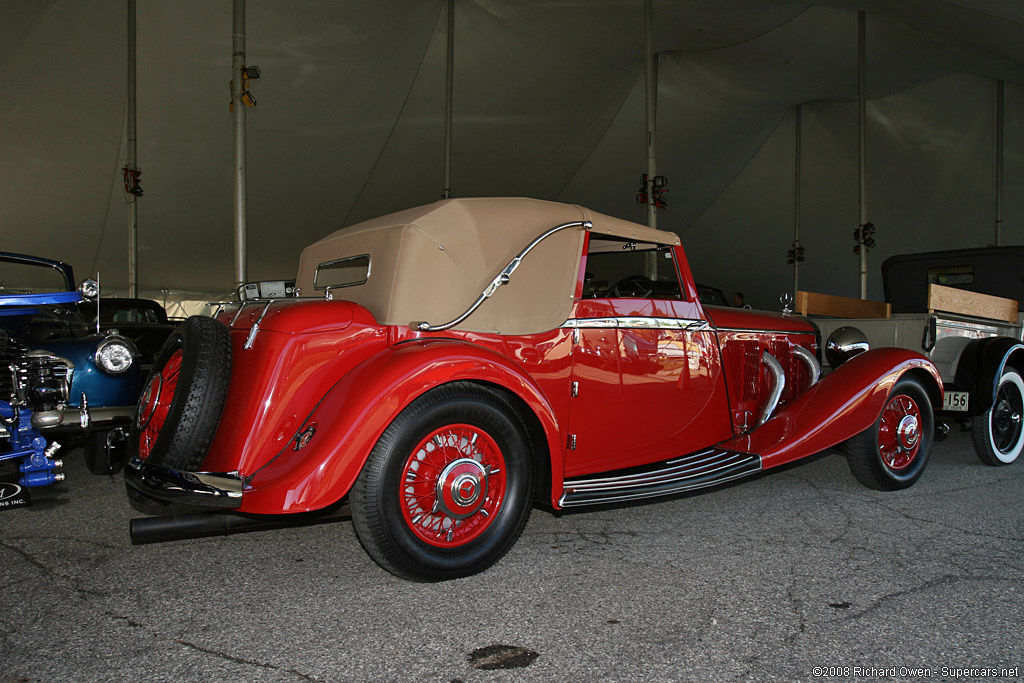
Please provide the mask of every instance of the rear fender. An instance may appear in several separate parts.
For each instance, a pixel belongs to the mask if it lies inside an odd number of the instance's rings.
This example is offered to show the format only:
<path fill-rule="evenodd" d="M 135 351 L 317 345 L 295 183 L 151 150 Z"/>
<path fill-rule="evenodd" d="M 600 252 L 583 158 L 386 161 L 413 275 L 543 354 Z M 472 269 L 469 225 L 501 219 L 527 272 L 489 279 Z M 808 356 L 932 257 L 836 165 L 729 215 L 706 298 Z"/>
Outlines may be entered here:
<path fill-rule="evenodd" d="M 507 358 L 485 347 L 454 340 L 417 340 L 388 348 L 371 357 L 340 378 L 320 401 L 298 431 L 315 430 L 303 447 L 297 451 L 295 439 L 284 450 L 249 477 L 241 511 L 255 513 L 295 513 L 321 509 L 341 500 L 349 491 L 382 433 L 404 408 L 424 392 L 453 381 L 474 381 L 499 386 L 515 394 L 535 413 L 547 437 L 549 450 L 555 456 L 559 430 L 553 409 L 544 394 L 526 373 Z"/>
<path fill-rule="evenodd" d="M 754 431 L 721 444 L 725 448 L 762 455 L 762 465 L 764 469 L 781 465 L 832 447 L 868 429 L 879 417 L 892 388 L 901 377 L 908 375 L 918 378 L 925 388 L 933 407 L 942 407 L 942 383 L 937 369 L 927 358 L 915 352 L 893 348 L 884 348 L 866 352 L 851 359 L 825 377 L 796 399 L 778 410 L 774 416 Z"/>
<path fill-rule="evenodd" d="M 955 373 L 955 383 L 958 388 L 969 392 L 969 415 L 981 415 L 991 408 L 995 400 L 998 379 L 1008 364 L 1024 373 L 1024 344 L 1017 340 L 1007 337 L 995 337 L 971 341 L 962 349 Z"/>

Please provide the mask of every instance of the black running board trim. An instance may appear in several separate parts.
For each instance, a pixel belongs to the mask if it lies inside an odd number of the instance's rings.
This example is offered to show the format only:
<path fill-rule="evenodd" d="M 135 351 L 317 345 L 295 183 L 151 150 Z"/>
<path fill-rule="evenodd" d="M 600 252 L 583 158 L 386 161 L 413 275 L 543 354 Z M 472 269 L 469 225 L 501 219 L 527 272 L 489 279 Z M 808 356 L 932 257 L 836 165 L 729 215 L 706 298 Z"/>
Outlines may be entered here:
<path fill-rule="evenodd" d="M 758 455 L 714 448 L 671 460 L 655 463 L 638 471 L 634 469 L 619 475 L 608 475 L 597 478 L 578 478 L 566 480 L 563 485 L 563 493 L 559 502 L 560 507 L 567 507 L 608 503 L 669 495 L 696 489 L 713 486 L 758 473 L 762 470 L 761 459 Z"/>

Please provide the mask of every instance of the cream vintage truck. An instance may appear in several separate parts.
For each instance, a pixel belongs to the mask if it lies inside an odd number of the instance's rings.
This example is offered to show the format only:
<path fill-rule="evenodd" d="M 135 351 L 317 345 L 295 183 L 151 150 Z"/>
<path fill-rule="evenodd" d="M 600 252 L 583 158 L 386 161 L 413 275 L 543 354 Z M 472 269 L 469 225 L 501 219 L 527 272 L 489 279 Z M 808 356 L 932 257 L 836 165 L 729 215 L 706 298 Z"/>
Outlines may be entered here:
<path fill-rule="evenodd" d="M 895 347 L 916 350 L 929 357 L 939 370 L 944 384 L 944 404 L 935 419 L 941 429 L 945 421 L 970 421 L 974 448 L 982 462 L 997 467 L 1015 462 L 1024 448 L 1024 348 L 1019 301 L 1024 297 L 1024 247 L 995 247 L 902 255 L 889 258 L 882 265 L 886 302 L 876 302 L 797 291 L 795 312 L 811 317 L 820 330 L 826 372 L 868 348 Z"/>

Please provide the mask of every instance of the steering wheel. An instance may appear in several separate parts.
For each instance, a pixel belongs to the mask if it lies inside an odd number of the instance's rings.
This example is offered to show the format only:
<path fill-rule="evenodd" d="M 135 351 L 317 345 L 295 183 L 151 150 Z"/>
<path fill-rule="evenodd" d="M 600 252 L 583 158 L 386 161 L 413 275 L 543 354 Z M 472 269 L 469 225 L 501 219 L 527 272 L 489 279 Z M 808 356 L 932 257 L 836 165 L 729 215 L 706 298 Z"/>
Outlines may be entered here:
<path fill-rule="evenodd" d="M 616 298 L 624 297 L 622 290 L 629 292 L 628 296 L 639 298 L 652 298 L 655 286 L 653 282 L 647 277 L 640 275 L 629 275 L 615 282 L 606 292 L 606 296 Z"/>

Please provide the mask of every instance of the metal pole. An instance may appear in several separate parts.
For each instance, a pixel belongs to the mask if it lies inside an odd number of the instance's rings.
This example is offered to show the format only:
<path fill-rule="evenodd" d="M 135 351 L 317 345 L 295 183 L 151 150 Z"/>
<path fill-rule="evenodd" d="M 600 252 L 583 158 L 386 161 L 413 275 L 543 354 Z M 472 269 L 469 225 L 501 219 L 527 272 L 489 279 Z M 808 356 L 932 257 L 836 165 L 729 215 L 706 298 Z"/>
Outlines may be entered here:
<path fill-rule="evenodd" d="M 866 58 L 866 15 L 864 11 L 858 11 L 858 132 L 859 154 L 859 223 L 861 232 L 867 223 L 866 172 L 866 70 L 865 66 Z M 859 253 L 860 289 L 860 299 L 867 299 L 867 247 L 863 243 L 863 233 Z"/>
<path fill-rule="evenodd" d="M 1003 200 L 1004 126 L 1004 80 L 997 80 L 996 87 L 996 99 L 995 180 L 995 246 L 1002 246 Z"/>
<path fill-rule="evenodd" d="M 233 0 L 232 69 L 232 119 L 234 139 L 234 234 L 235 260 L 235 287 L 239 287 L 247 282 L 246 243 L 246 143 L 245 112 L 246 106 L 243 100 L 244 88 L 243 71 L 245 64 L 245 0 Z"/>
<path fill-rule="evenodd" d="M 802 132 L 802 105 L 797 104 L 795 108 L 794 173 L 794 233 L 793 256 L 793 295 L 795 300 L 799 286 L 799 265 L 800 231 L 801 185 L 801 172 L 802 156 L 801 152 Z"/>
<path fill-rule="evenodd" d="M 455 0 L 447 0 L 446 58 L 446 98 L 444 144 L 444 185 L 442 198 L 446 199 L 451 197 L 451 161 L 452 139 L 453 101 L 454 69 L 454 35 L 455 13 Z"/>
<path fill-rule="evenodd" d="M 126 117 L 127 157 L 126 166 L 131 170 L 137 169 L 137 130 L 136 107 L 137 100 L 136 79 L 136 0 L 127 0 L 127 70 Z M 138 212 L 137 208 L 138 196 L 129 193 L 129 252 L 128 287 L 129 297 L 138 298 L 138 248 L 137 244 L 138 228 Z"/>
<path fill-rule="evenodd" d="M 647 175 L 646 183 L 647 201 L 647 225 L 653 228 L 657 228 L 657 217 L 654 192 L 654 179 L 657 173 L 656 160 L 655 134 L 656 118 L 656 79 L 654 58 L 651 37 L 652 9 L 652 0 L 644 0 L 644 30 L 643 34 L 645 90 Z"/>

